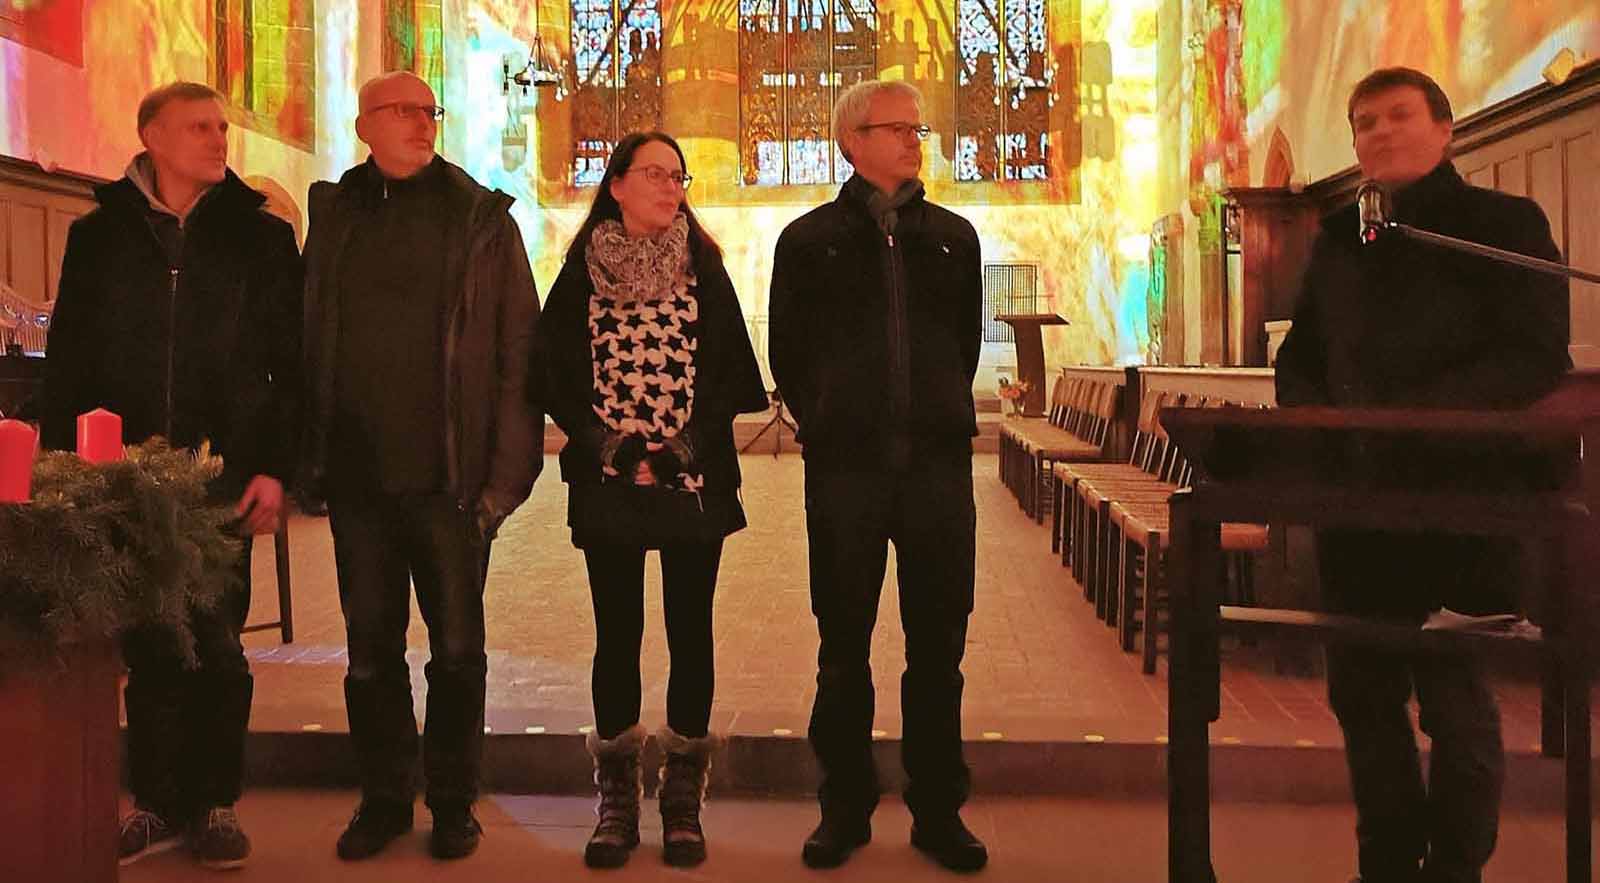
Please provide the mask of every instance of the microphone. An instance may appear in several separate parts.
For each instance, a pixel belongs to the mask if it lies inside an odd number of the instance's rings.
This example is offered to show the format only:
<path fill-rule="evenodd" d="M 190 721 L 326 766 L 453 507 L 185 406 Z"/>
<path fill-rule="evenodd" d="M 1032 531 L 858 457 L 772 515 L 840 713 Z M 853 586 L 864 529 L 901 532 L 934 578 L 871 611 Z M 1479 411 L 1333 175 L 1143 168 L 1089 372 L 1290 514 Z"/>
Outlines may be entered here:
<path fill-rule="evenodd" d="M 1388 195 L 1384 187 L 1376 181 L 1369 180 L 1362 183 L 1357 192 L 1360 244 L 1368 245 L 1376 241 L 1384 229 L 1391 226 L 1387 213 Z"/>

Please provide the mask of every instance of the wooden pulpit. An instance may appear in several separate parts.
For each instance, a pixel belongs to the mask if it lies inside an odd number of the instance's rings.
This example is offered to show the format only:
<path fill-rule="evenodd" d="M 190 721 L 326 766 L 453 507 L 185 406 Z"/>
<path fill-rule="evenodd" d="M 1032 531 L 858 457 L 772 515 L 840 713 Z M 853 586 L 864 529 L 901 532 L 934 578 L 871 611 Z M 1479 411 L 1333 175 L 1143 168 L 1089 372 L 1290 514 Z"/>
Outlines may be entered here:
<path fill-rule="evenodd" d="M 1546 680 L 1545 752 L 1563 754 L 1566 765 L 1566 879 L 1572 883 L 1591 880 L 1589 691 L 1593 629 L 1593 582 L 1600 560 L 1600 465 L 1580 452 L 1600 450 L 1600 377 L 1575 373 L 1558 393 L 1531 410 L 1515 412 L 1328 409 L 1166 409 L 1162 424 L 1196 470 L 1194 485 L 1171 499 L 1169 718 L 1169 880 L 1175 883 L 1214 882 L 1210 851 L 1208 726 L 1220 716 L 1219 631 L 1274 631 L 1313 640 L 1470 652 L 1531 654 L 1545 662 Z M 1528 614 L 1542 627 L 1542 636 L 1430 631 L 1380 621 L 1301 610 L 1229 607 L 1221 605 L 1219 525 L 1235 521 L 1520 537 L 1540 543 L 1546 562 Z M 1442 451 L 1451 467 L 1450 481 L 1422 480 L 1404 466 L 1426 451 Z M 1519 468 L 1503 467 L 1513 457 Z"/>
<path fill-rule="evenodd" d="M 1046 396 L 1045 383 L 1045 365 L 1041 327 L 1048 325 L 1064 325 L 1071 324 L 1066 319 L 1056 314 L 1005 314 L 994 316 L 997 321 L 1005 322 L 1012 327 L 1017 354 L 1019 379 L 1029 383 L 1029 390 L 1024 401 L 1023 414 L 1032 417 L 1044 416 Z"/>

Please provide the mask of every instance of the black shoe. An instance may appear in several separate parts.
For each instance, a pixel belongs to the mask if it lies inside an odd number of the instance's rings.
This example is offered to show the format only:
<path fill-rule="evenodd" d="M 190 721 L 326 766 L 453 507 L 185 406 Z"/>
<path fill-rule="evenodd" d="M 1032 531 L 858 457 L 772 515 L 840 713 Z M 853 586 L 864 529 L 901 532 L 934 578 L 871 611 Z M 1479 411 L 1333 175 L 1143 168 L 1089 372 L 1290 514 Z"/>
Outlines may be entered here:
<path fill-rule="evenodd" d="M 230 870 L 243 867 L 251 854 L 251 842 L 242 830 L 233 806 L 212 807 L 204 816 L 197 819 L 190 832 L 190 847 L 201 865 L 213 870 Z"/>
<path fill-rule="evenodd" d="M 346 861 L 357 861 L 369 858 L 379 853 L 392 841 L 413 829 L 413 817 L 411 807 L 399 804 L 389 804 L 376 801 L 364 801 L 357 810 L 351 821 L 337 842 L 337 853 L 339 858 Z"/>
<path fill-rule="evenodd" d="M 843 864 L 857 848 L 870 842 L 871 836 L 870 820 L 865 818 L 845 818 L 838 815 L 824 814 L 818 826 L 805 841 L 802 851 L 802 860 L 809 867 L 816 869 L 834 868 Z"/>
<path fill-rule="evenodd" d="M 173 848 L 181 843 L 177 830 L 163 815 L 144 809 L 135 809 L 121 820 L 119 840 L 119 865 L 125 866 L 145 857 Z"/>
<path fill-rule="evenodd" d="M 988 858 L 986 847 L 964 824 L 956 813 L 934 819 L 914 822 L 911 833 L 911 844 L 928 855 L 945 868 L 954 871 L 970 872 L 980 870 L 986 865 Z"/>
<path fill-rule="evenodd" d="M 465 858 L 477 850 L 483 830 L 469 806 L 442 808 L 434 811 L 432 832 L 430 839 L 430 851 L 435 858 L 444 860 Z"/>

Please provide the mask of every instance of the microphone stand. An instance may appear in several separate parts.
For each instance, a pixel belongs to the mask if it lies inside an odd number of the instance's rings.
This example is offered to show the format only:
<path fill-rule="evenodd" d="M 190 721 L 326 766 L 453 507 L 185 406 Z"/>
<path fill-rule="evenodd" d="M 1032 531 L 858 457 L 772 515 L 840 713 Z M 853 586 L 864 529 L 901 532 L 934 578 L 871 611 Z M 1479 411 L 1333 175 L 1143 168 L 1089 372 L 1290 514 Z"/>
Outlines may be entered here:
<path fill-rule="evenodd" d="M 1574 278 L 1600 284 L 1600 274 L 1593 273 L 1556 262 L 1419 229 L 1411 226 L 1390 221 L 1367 224 L 1364 240 L 1369 242 L 1375 240 L 1380 232 L 1394 232 L 1414 240 L 1546 273 Z"/>

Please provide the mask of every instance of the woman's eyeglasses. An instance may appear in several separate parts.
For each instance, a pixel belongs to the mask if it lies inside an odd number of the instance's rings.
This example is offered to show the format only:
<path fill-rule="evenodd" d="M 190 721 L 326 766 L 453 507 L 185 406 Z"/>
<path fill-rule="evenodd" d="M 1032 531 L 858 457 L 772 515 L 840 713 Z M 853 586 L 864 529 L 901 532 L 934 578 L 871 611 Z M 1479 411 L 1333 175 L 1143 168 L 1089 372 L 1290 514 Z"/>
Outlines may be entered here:
<path fill-rule="evenodd" d="M 692 176 L 679 171 L 670 171 L 660 166 L 653 165 L 626 169 L 622 174 L 638 172 L 643 174 L 650 183 L 658 185 L 670 181 L 676 186 L 686 190 L 693 180 Z"/>

